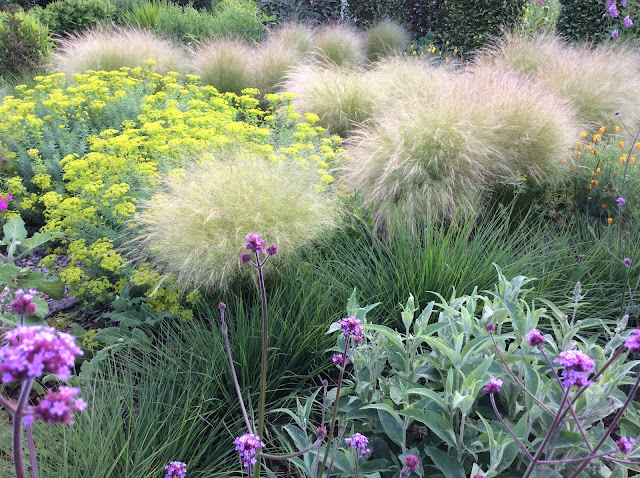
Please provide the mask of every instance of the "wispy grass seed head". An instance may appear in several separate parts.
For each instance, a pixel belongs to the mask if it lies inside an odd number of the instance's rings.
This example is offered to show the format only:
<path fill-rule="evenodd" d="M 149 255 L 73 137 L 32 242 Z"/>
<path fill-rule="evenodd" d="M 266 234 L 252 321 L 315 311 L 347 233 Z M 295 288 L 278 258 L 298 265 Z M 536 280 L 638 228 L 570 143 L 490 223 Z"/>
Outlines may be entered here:
<path fill-rule="evenodd" d="M 174 178 L 166 180 L 164 192 L 150 201 L 138 220 L 142 232 L 138 242 L 141 246 L 139 255 L 146 258 L 155 269 L 165 274 L 175 274 L 178 281 L 204 288 L 223 286 L 232 278 L 247 268 L 241 268 L 240 258 L 247 233 L 257 231 L 279 247 L 279 253 L 273 260 L 277 262 L 292 256 L 297 249 L 304 247 L 332 226 L 334 220 L 333 207 L 325 195 L 316 188 L 317 174 L 292 164 L 275 162 L 239 153 L 232 153 L 234 157 L 221 161 L 209 158 L 191 166 L 183 179 Z"/>
<path fill-rule="evenodd" d="M 364 45 L 362 36 L 358 30 L 353 27 L 340 23 L 323 26 L 315 33 L 315 57 L 318 61 L 339 66 L 356 66 L 361 65 L 364 61 Z"/>
<path fill-rule="evenodd" d="M 267 37 L 267 42 L 274 42 L 282 44 L 284 48 L 296 50 L 300 55 L 305 55 L 311 52 L 314 45 L 314 41 L 312 29 L 307 25 L 291 21 L 284 24 L 275 30 L 272 30 Z"/>
<path fill-rule="evenodd" d="M 102 27 L 97 27 L 81 33 L 70 35 L 60 40 L 59 47 L 54 56 L 53 65 L 56 70 L 65 73 L 69 79 L 73 73 L 83 73 L 88 70 L 103 70 L 108 71 L 117 70 L 123 67 L 145 67 L 148 59 L 156 61 L 155 71 L 161 74 L 165 74 L 170 71 L 186 72 L 187 64 L 184 51 L 170 41 L 157 36 L 148 30 L 132 28 L 110 30 Z"/>
<path fill-rule="evenodd" d="M 256 86 L 251 65 L 252 49 L 239 40 L 222 38 L 209 41 L 199 46 L 192 52 L 194 73 L 200 77 L 202 84 L 213 86 L 220 92 L 231 92 L 239 95 L 243 89 Z"/>
<path fill-rule="evenodd" d="M 278 90 L 278 86 L 283 82 L 286 76 L 295 66 L 303 61 L 303 55 L 297 50 L 288 46 L 285 42 L 275 38 L 262 43 L 258 45 L 254 53 L 255 85 L 263 95 L 274 93 Z"/>
<path fill-rule="evenodd" d="M 374 62 L 402 51 L 406 48 L 410 40 L 409 34 L 403 26 L 391 20 L 384 20 L 367 30 L 365 37 L 365 48 L 367 57 L 369 61 Z"/>

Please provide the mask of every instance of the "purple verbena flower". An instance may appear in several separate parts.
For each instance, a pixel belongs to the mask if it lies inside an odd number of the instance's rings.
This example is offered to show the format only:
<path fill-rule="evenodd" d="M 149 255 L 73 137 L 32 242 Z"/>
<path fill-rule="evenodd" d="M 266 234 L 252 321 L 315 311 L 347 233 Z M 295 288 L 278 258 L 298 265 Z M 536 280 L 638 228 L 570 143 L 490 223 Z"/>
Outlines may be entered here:
<path fill-rule="evenodd" d="M 345 336 L 353 336 L 356 343 L 362 342 L 363 335 L 363 331 L 360 325 L 360 320 L 353 317 L 347 317 L 349 318 L 344 318 L 338 321 Z"/>
<path fill-rule="evenodd" d="M 621 5 L 622 7 L 626 7 L 627 5 L 627 0 L 621 0 Z"/>
<path fill-rule="evenodd" d="M 275 255 L 278 253 L 278 249 L 277 245 L 273 244 L 272 244 L 266 248 L 266 252 L 270 255 Z"/>
<path fill-rule="evenodd" d="M 415 472 L 420 464 L 420 462 L 419 458 L 413 455 L 406 455 L 405 460 L 405 466 L 410 470 Z"/>
<path fill-rule="evenodd" d="M 36 304 L 32 302 L 33 298 L 37 291 L 32 289 L 26 294 L 22 289 L 16 290 L 16 299 L 11 302 L 11 306 L 17 314 L 22 314 L 27 313 L 32 314 L 36 312 L 37 308 Z"/>
<path fill-rule="evenodd" d="M 172 461 L 167 465 L 165 467 L 166 472 L 165 478 L 185 478 L 187 470 L 186 467 L 186 463 L 176 461 Z"/>
<path fill-rule="evenodd" d="M 616 199 L 617 206 L 619 207 L 623 206 L 626 202 L 624 198 L 620 197 Z"/>
<path fill-rule="evenodd" d="M 241 263 L 244 264 L 249 263 L 251 260 L 251 254 L 247 253 L 244 253 L 240 255 Z"/>
<path fill-rule="evenodd" d="M 52 373 L 57 375 L 61 380 L 66 381 L 71 373 L 71 369 L 75 364 L 75 357 L 83 354 L 82 350 L 75 344 L 74 337 L 66 333 L 56 331 L 54 327 L 26 326 L 20 326 L 7 332 L 5 338 L 8 343 L 0 348 L 0 373 L 2 373 L 2 382 L 6 383 L 15 380 L 33 379 L 45 373 Z"/>
<path fill-rule="evenodd" d="M 255 457 L 257 450 L 265 446 L 264 444 L 257 435 L 248 433 L 234 439 L 235 450 L 240 453 L 241 462 L 244 468 L 248 468 L 257 461 Z"/>
<path fill-rule="evenodd" d="M 533 329 L 524 336 L 530 347 L 535 347 L 540 344 L 546 343 L 547 341 L 543 336 L 541 332 L 537 329 Z"/>
<path fill-rule="evenodd" d="M 492 332 L 495 330 L 495 325 L 493 323 L 489 323 L 485 325 L 485 329 L 486 331 L 491 333 Z"/>
<path fill-rule="evenodd" d="M 484 387 L 484 391 L 490 393 L 498 393 L 503 385 L 503 381 L 500 379 L 490 376 L 490 380 L 488 384 Z"/>
<path fill-rule="evenodd" d="M 81 391 L 78 388 L 72 387 L 61 386 L 56 393 L 49 390 L 45 397 L 34 407 L 28 408 L 32 413 L 24 418 L 27 425 L 38 419 L 48 423 L 61 423 L 70 425 L 73 424 L 73 413 L 75 410 L 80 411 L 84 410 L 87 405 L 83 399 L 74 397 Z"/>
<path fill-rule="evenodd" d="M 224 302 L 220 302 L 218 306 L 219 311 L 220 310 L 222 310 L 226 309 L 227 306 L 226 305 Z"/>
<path fill-rule="evenodd" d="M 610 3 L 608 7 L 609 14 L 614 18 L 618 17 L 619 13 L 617 9 L 616 1 L 612 3 Z"/>
<path fill-rule="evenodd" d="M 585 257 L 585 255 L 584 254 L 580 254 L 578 257 L 579 262 L 580 261 L 584 261 Z"/>
<path fill-rule="evenodd" d="M 632 262 L 630 258 L 624 258 L 623 261 L 624 265 L 629 266 L 627 267 L 631 266 Z"/>
<path fill-rule="evenodd" d="M 620 115 L 620 110 L 617 110 L 613 113 L 617 116 Z"/>
<path fill-rule="evenodd" d="M 631 17 L 627 15 L 623 20 L 626 29 L 632 26 L 633 25 L 633 21 L 629 18 Z"/>
<path fill-rule="evenodd" d="M 613 38 L 617 38 L 619 37 L 619 33 L 617 29 L 616 29 L 612 31 L 611 36 Z"/>
<path fill-rule="evenodd" d="M 347 446 L 355 449 L 357 455 L 361 456 L 365 456 L 366 454 L 370 453 L 370 449 L 367 448 L 369 442 L 367 438 L 363 435 L 359 433 L 354 433 L 350 438 L 346 438 L 345 442 Z"/>
<path fill-rule="evenodd" d="M 615 442 L 621 453 L 625 455 L 631 452 L 634 447 L 636 441 L 632 438 L 623 437 Z"/>
<path fill-rule="evenodd" d="M 577 386 L 590 386 L 592 383 L 588 381 L 588 376 L 594 371 L 595 363 L 589 356 L 578 350 L 567 350 L 560 353 L 560 356 L 553 361 L 564 367 L 561 375 L 564 380 L 562 384 L 566 387 Z"/>
<path fill-rule="evenodd" d="M 339 366 L 343 364 L 344 360 L 343 354 L 334 354 L 332 358 L 332 362 Z"/>
<path fill-rule="evenodd" d="M 636 329 L 632 331 L 630 336 L 626 338 L 624 344 L 627 349 L 631 352 L 636 352 L 636 353 L 640 352 L 640 329 Z"/>
<path fill-rule="evenodd" d="M 265 253 L 263 247 L 267 240 L 262 239 L 260 235 L 256 233 L 251 233 L 246 236 L 245 250 L 246 249 L 250 250 L 255 253 Z"/>

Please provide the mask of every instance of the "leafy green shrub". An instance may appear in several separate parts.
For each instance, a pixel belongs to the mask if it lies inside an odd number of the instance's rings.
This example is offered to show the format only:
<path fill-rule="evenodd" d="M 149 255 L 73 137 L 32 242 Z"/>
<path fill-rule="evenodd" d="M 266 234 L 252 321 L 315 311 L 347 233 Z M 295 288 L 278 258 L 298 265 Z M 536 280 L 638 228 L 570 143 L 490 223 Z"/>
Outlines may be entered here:
<path fill-rule="evenodd" d="M 362 35 L 356 29 L 345 24 L 333 24 L 322 27 L 316 32 L 315 39 L 315 56 L 319 61 L 340 66 L 356 66 L 362 64 L 364 60 L 364 46 Z"/>
<path fill-rule="evenodd" d="M 407 11 L 403 2 L 392 0 L 352 0 L 348 2 L 347 13 L 349 17 L 360 27 L 365 27 L 374 25 L 384 20 L 393 20 L 399 23 L 405 23 Z"/>
<path fill-rule="evenodd" d="M 114 7 L 109 0 L 56 0 L 46 6 L 42 13 L 42 19 L 49 27 L 54 34 L 61 36 L 70 33 L 83 31 L 100 23 L 107 22 L 115 17 L 116 11 Z"/>
<path fill-rule="evenodd" d="M 480 55 L 479 62 L 494 67 L 512 68 L 538 82 L 545 88 L 570 102 L 578 112 L 580 120 L 598 128 L 603 125 L 609 128 L 617 124 L 615 111 L 625 109 L 627 126 L 633 129 L 640 125 L 640 106 L 631 92 L 640 87 L 640 60 L 636 49 L 627 43 L 609 44 L 592 47 L 588 45 L 580 46 L 572 46 L 549 35 L 541 34 L 530 38 L 522 37 L 517 34 L 509 34 L 505 39 Z"/>
<path fill-rule="evenodd" d="M 270 161 L 258 156 L 221 152 L 220 157 L 202 159 L 198 164 L 188 168 L 184 179 L 172 181 L 165 185 L 166 192 L 154 198 L 140 217 L 143 241 L 149 250 L 149 260 L 154 269 L 163 273 L 174 274 L 179 282 L 207 288 L 224 286 L 229 279 L 240 272 L 239 254 L 247 231 L 260 231 L 280 248 L 281 253 L 273 260 L 278 261 L 291 256 L 301 247 L 307 247 L 312 240 L 327 230 L 333 223 L 333 211 L 325 195 L 314 187 L 318 179 L 315 170 L 306 170 L 297 165 Z M 183 238 L 179 241 L 175 240 L 176 234 Z"/>
<path fill-rule="evenodd" d="M 156 71 L 163 74 L 169 71 L 185 72 L 186 66 L 185 52 L 170 41 L 159 37 L 148 30 L 131 28 L 123 29 L 109 30 L 102 28 L 95 28 L 88 31 L 75 35 L 70 36 L 60 41 L 60 46 L 55 55 L 54 60 L 55 68 L 70 77 L 75 73 L 83 73 L 88 70 L 98 70 L 111 71 L 126 67 L 130 68 L 146 66 L 146 60 L 154 60 Z"/>
<path fill-rule="evenodd" d="M 232 92 L 238 94 L 246 88 L 254 87 L 253 71 L 251 63 L 252 51 L 242 42 L 231 39 L 217 39 L 201 45 L 193 52 L 193 71 L 200 77 L 203 84 L 212 86 L 221 92 Z"/>
<path fill-rule="evenodd" d="M 161 8 L 155 25 L 153 29 L 160 34 L 188 44 L 192 44 L 196 42 L 205 40 L 221 33 L 219 23 L 215 16 L 205 10 L 197 10 L 190 5 L 180 6 L 170 4 Z"/>
<path fill-rule="evenodd" d="M 119 13 L 120 20 L 121 22 L 130 26 L 149 29 L 154 29 L 158 23 L 158 20 L 163 11 L 171 7 L 169 0 L 147 0 L 138 2 L 131 6 L 131 8 L 124 10 Z"/>
<path fill-rule="evenodd" d="M 575 0 L 560 0 L 561 5 L 560 12 L 557 24 L 557 30 L 559 34 L 572 40 L 587 41 L 602 38 L 603 34 L 608 30 L 610 22 L 607 13 L 607 0 L 594 0 L 586 2 Z"/>
<path fill-rule="evenodd" d="M 281 89 L 297 94 L 294 103 L 296 109 L 302 112 L 309 112 L 319 115 L 319 124 L 328 129 L 333 134 L 344 135 L 353 130 L 355 124 L 371 118 L 376 111 L 379 99 L 379 93 L 375 85 L 366 81 L 365 77 L 358 72 L 334 67 L 326 67 L 320 64 L 303 64 L 289 73 Z"/>
<path fill-rule="evenodd" d="M 256 41 L 262 39 L 264 32 L 258 8 L 253 0 L 221 0 L 217 5 L 214 11 L 214 19 L 211 26 L 213 34 L 219 36 L 231 36 L 243 39 L 249 41 Z"/>
<path fill-rule="evenodd" d="M 327 0 L 323 1 L 307 0 L 258 0 L 257 3 L 261 11 L 270 16 L 275 16 L 277 20 L 281 22 L 287 20 L 295 19 L 301 21 L 312 22 L 321 24 L 330 21 L 334 21 L 341 18 L 342 4 L 341 0 Z"/>
<path fill-rule="evenodd" d="M 24 70 L 35 70 L 43 64 L 50 53 L 52 45 L 50 40 L 49 29 L 36 18 L 29 14 L 22 11 L 12 13 L 0 11 L 0 43 L 2 47 L 0 51 L 0 77 L 8 75 L 17 76 Z"/>
<path fill-rule="evenodd" d="M 365 48 L 367 57 L 371 62 L 378 61 L 385 57 L 400 53 L 406 48 L 409 43 L 409 37 L 408 32 L 399 24 L 388 20 L 384 20 L 367 30 L 365 40 Z"/>
<path fill-rule="evenodd" d="M 542 3 L 536 0 L 529 0 L 527 5 L 523 22 L 522 29 L 525 34 L 531 34 L 543 31 L 552 32 L 556 30 L 560 8 L 560 0 L 544 0 Z"/>

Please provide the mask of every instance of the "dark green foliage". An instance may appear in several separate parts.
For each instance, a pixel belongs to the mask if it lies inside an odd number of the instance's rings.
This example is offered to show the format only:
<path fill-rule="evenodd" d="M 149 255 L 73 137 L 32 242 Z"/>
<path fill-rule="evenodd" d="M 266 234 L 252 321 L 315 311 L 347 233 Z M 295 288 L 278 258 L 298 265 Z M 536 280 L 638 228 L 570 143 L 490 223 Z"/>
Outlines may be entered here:
<path fill-rule="evenodd" d="M 581 41 L 594 40 L 607 30 L 609 19 L 607 14 L 606 0 L 592 0 L 588 1 L 580 0 L 562 0 L 560 13 L 557 25 L 557 32 L 562 35 L 572 40 L 577 40 Z"/>
<path fill-rule="evenodd" d="M 306 0 L 257 0 L 258 6 L 263 13 L 268 16 L 275 15 L 277 21 L 281 22 L 290 18 L 294 18 L 300 21 L 307 21 L 317 23 L 323 23 L 328 21 L 340 19 L 341 7 L 341 0 L 326 0 L 322 1 Z"/>
<path fill-rule="evenodd" d="M 115 17 L 116 10 L 112 3 L 108 0 L 57 0 L 49 5 L 41 12 L 41 20 L 48 25 L 52 33 L 61 36 L 68 33 L 81 31 L 102 22 L 107 22 Z"/>
<path fill-rule="evenodd" d="M 14 13 L 8 12 L 0 12 L 0 76 L 20 76 L 25 70 L 30 71 L 36 70 L 43 62 L 50 52 L 51 48 L 49 29 L 30 14 L 19 11 Z"/>
<path fill-rule="evenodd" d="M 502 27 L 511 28 L 519 24 L 524 15 L 527 0 L 431 0 L 427 1 L 405 0 L 410 30 L 411 29 L 418 38 L 429 34 L 437 44 L 445 44 L 447 41 L 466 53 L 483 46 L 491 37 L 500 35 Z"/>
<path fill-rule="evenodd" d="M 348 11 L 349 18 L 353 20 L 358 26 L 363 27 L 370 26 L 384 19 L 391 19 L 404 24 L 407 20 L 407 10 L 401 2 L 390 0 L 355 0 L 349 2 Z"/>

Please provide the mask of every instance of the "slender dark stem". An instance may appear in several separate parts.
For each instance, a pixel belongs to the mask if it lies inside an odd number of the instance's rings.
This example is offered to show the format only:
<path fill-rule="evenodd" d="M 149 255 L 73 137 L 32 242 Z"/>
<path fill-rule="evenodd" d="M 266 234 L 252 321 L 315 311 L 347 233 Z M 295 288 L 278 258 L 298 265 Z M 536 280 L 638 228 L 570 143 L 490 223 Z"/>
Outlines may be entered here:
<path fill-rule="evenodd" d="M 27 434 L 27 440 L 30 458 L 31 470 L 32 474 L 32 478 L 39 478 L 39 473 L 37 465 L 36 456 L 35 446 L 34 442 L 32 429 L 31 424 L 25 426 Z"/>
<path fill-rule="evenodd" d="M 23 428 L 23 419 L 22 412 L 25 408 L 27 403 L 32 384 L 32 379 L 22 381 L 22 387 L 16 407 L 16 411 L 13 416 L 13 456 L 16 474 L 16 478 L 26 478 L 26 476 L 22 446 Z"/>
<path fill-rule="evenodd" d="M 573 407 L 571 400 L 567 401 L 568 408 L 574 419 L 581 435 L 589 451 L 592 452 L 592 448 L 590 443 Z M 538 349 L 540 350 L 552 372 L 562 390 L 564 386 L 562 381 L 549 358 L 541 345 L 538 345 Z M 548 454 L 550 455 L 553 450 L 553 445 L 549 450 Z M 554 442 L 555 445 L 555 439 Z"/>
<path fill-rule="evenodd" d="M 504 366 L 515 382 L 533 399 L 535 403 L 550 414 L 555 416 L 555 413 L 550 409 L 542 402 L 530 391 L 526 387 L 518 377 L 513 373 L 500 351 L 498 347 L 493 334 L 490 331 L 489 333 L 494 345 L 494 347 L 498 355 Z"/>
<path fill-rule="evenodd" d="M 558 413 L 555 415 L 551 425 L 540 446 L 533 458 L 523 477 L 524 478 L 529 478 L 534 471 L 535 467 L 539 460 L 556 426 L 559 422 L 562 411 L 564 404 L 567 399 L 569 391 L 569 389 L 567 386 L 563 395 L 559 408 Z"/>
<path fill-rule="evenodd" d="M 327 478 L 331 478 L 331 474 L 335 461 L 337 455 L 338 449 L 339 444 L 342 439 L 343 435 L 346 430 L 346 423 L 341 429 L 338 434 L 338 442 L 332 455 L 332 459 L 327 470 Z M 322 478 L 320 473 L 317 478 Z"/>
<path fill-rule="evenodd" d="M 358 463 L 359 459 L 358 454 L 358 452 L 356 448 L 355 455 L 355 478 L 359 478 L 359 474 Z"/>
<path fill-rule="evenodd" d="M 328 457 L 330 452 L 330 448 L 333 436 L 334 429 L 337 416 L 338 405 L 342 383 L 346 366 L 346 359 L 342 364 L 339 375 L 331 422 L 328 431 L 328 438 L 326 450 L 320 469 L 319 476 L 320 477 L 325 468 Z M 344 353 L 343 356 L 347 356 L 348 349 L 351 337 L 347 336 Z"/>
<path fill-rule="evenodd" d="M 639 375 L 623 406 L 620 408 L 614 417 L 608 428 L 600 440 L 593 449 L 592 454 L 595 454 L 608 438 L 613 431 L 622 415 L 623 415 L 629 404 L 633 399 L 637 391 L 640 386 L 640 375 Z M 587 466 L 588 462 L 581 464 L 580 467 L 568 478 L 577 478 L 584 469 Z"/>
<path fill-rule="evenodd" d="M 617 450 L 614 450 L 598 455 L 591 454 L 585 457 L 569 459 L 557 460 L 546 460 L 537 462 L 540 464 L 549 465 L 557 464 L 574 463 L 588 462 L 594 459 L 605 458 L 612 454 L 617 452 Z"/>
<path fill-rule="evenodd" d="M 504 426 L 514 439 L 516 443 L 530 460 L 534 459 L 533 458 L 530 453 L 524 445 L 515 434 L 509 427 L 505 422 L 500 413 L 495 402 L 494 393 L 490 393 L 490 400 L 492 404 L 495 413 L 502 425 Z"/>
<path fill-rule="evenodd" d="M 308 452 L 322 443 L 323 437 L 319 437 L 314 443 L 305 449 L 299 451 L 284 455 L 275 455 L 264 453 L 259 453 L 259 455 L 265 458 L 275 460 L 283 460 L 292 458 L 303 455 Z"/>
<path fill-rule="evenodd" d="M 230 347 L 228 336 L 228 328 L 224 316 L 224 309 L 220 309 L 223 335 L 225 346 L 235 388 L 245 423 L 248 432 L 253 434 L 251 424 L 245 407 L 241 390 L 237 377 Z"/>
<path fill-rule="evenodd" d="M 1 406 L 7 410 L 11 415 L 15 414 L 16 407 L 15 406 L 10 400 L 1 395 L 0 396 L 0 406 Z"/>
<path fill-rule="evenodd" d="M 325 379 L 323 382 L 323 393 L 321 414 L 320 427 L 324 428 L 325 417 L 326 411 L 326 403 L 328 382 Z M 314 472 L 313 478 L 318 478 L 318 469 L 320 461 L 320 451 L 321 445 L 318 445 L 318 449 L 315 461 Z"/>
<path fill-rule="evenodd" d="M 261 298 L 262 314 L 262 348 L 261 367 L 260 388 L 258 418 L 258 436 L 263 440 L 264 426 L 264 421 L 266 398 L 267 364 L 268 354 L 268 325 L 267 302 L 262 265 L 259 258 L 258 251 L 255 254 L 259 279 L 259 286 Z M 256 466 L 256 478 L 260 478 L 260 456 L 258 456 Z"/>

